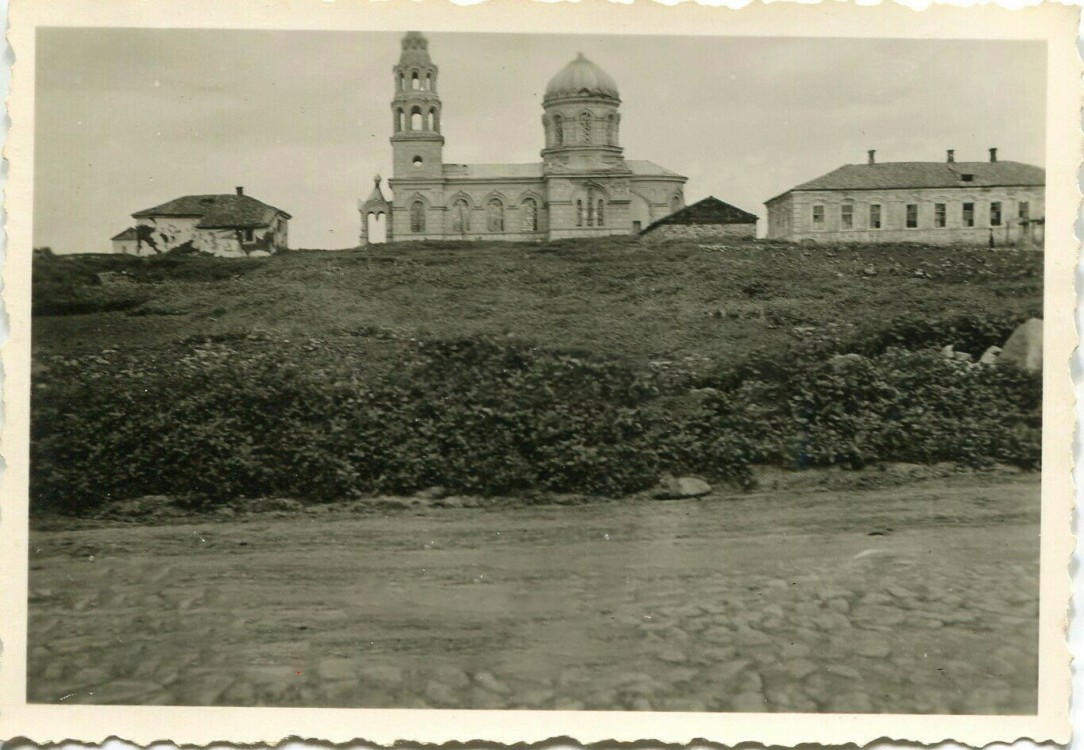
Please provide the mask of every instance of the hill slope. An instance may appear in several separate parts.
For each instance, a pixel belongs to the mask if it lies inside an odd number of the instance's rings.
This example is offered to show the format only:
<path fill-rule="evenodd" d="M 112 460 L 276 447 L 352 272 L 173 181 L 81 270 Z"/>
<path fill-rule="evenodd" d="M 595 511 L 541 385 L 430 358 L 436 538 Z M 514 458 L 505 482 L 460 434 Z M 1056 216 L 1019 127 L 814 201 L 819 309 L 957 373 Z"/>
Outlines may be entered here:
<path fill-rule="evenodd" d="M 807 338 L 874 338 L 897 324 L 928 320 L 932 327 L 963 319 L 997 321 L 988 338 L 994 344 L 1015 322 L 1041 314 L 1042 255 L 1034 253 L 912 246 L 799 246 L 757 242 L 719 246 L 679 243 L 651 249 L 629 240 L 601 240 L 593 243 L 400 245 L 354 252 L 297 252 L 260 260 L 185 258 L 68 257 L 36 260 L 34 308 L 42 312 L 101 311 L 72 315 L 40 315 L 35 318 L 34 346 L 47 351 L 91 351 L 107 347 L 138 347 L 184 337 L 264 331 L 282 338 L 323 337 L 364 330 L 387 337 L 445 338 L 476 334 L 513 335 L 547 348 L 582 350 L 642 363 L 653 360 L 738 363 L 757 350 L 770 352 Z M 953 340 L 948 329 L 930 344 L 982 345 L 988 341 Z M 96 286 L 94 273 L 112 269 L 112 279 Z"/>

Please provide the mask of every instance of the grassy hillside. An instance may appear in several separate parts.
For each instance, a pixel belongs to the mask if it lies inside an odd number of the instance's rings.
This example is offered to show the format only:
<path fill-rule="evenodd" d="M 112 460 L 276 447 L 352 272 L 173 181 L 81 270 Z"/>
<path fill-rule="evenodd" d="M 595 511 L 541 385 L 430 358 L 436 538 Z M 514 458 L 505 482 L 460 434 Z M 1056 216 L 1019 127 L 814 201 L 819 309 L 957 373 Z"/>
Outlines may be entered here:
<path fill-rule="evenodd" d="M 684 360 L 698 367 L 743 361 L 752 351 L 774 351 L 798 341 L 822 338 L 866 338 L 879 335 L 901 319 L 939 321 L 961 318 L 1018 321 L 1041 312 L 1042 255 L 1033 253 L 911 246 L 799 246 L 759 242 L 722 246 L 679 243 L 652 249 L 630 240 L 603 240 L 591 243 L 509 244 L 414 244 L 351 252 L 297 252 L 266 259 L 233 261 L 199 258 L 47 258 L 35 260 L 34 305 L 40 312 L 84 313 L 76 315 L 40 315 L 35 318 L 34 343 L 40 349 L 63 352 L 152 345 L 179 338 L 264 330 L 286 339 L 325 337 L 360 331 L 386 338 L 444 338 L 477 334 L 512 335 L 550 349 L 583 350 L 635 362 Z M 113 279 L 97 285 L 94 273 L 113 270 Z M 951 341 L 947 330 L 943 342 L 969 347 L 970 341 Z"/>
<path fill-rule="evenodd" d="M 749 487 L 752 464 L 861 466 L 880 461 L 1037 466 L 1040 452 L 1041 378 L 1008 366 L 988 367 L 940 356 L 944 344 L 978 355 L 1028 317 L 1041 314 L 1041 254 L 963 248 L 798 246 L 752 241 L 725 247 L 678 243 L 651 249 L 629 240 L 537 245 L 406 245 L 361 252 L 299 252 L 263 259 L 76 257 L 35 260 L 31 489 L 34 507 L 78 511 L 125 498 L 167 494 L 197 507 L 234 498 L 287 497 L 311 501 L 438 487 L 469 494 L 519 494 L 540 491 L 619 495 L 651 487 L 664 473 L 691 473 Z"/>

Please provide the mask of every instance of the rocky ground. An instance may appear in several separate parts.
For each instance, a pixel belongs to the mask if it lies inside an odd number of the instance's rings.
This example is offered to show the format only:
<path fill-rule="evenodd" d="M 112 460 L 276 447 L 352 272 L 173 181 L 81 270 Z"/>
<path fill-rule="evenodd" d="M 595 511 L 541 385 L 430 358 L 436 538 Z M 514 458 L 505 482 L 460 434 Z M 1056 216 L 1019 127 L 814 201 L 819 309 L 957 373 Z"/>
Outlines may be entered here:
<path fill-rule="evenodd" d="M 1039 477 L 940 477 L 902 487 L 823 491 L 779 490 L 663 502 L 647 500 L 569 506 L 417 507 L 361 515 L 345 510 L 139 525 L 104 522 L 82 529 L 40 528 L 31 532 L 28 699 L 35 702 L 143 704 L 761 711 L 1024 713 L 1036 711 Z"/>

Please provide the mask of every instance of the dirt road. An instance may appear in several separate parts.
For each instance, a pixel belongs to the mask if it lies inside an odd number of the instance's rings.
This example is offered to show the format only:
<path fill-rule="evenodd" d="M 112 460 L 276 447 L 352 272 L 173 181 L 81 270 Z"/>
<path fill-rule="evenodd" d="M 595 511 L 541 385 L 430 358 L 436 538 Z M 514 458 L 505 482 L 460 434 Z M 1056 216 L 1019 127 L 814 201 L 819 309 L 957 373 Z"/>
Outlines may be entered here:
<path fill-rule="evenodd" d="M 437 509 L 376 516 L 318 513 L 255 520 L 31 532 L 28 698 L 34 702 L 674 710 L 1006 713 L 1035 711 L 1037 694 L 1038 478 L 937 480 L 894 489 L 691 500 L 491 509 Z"/>

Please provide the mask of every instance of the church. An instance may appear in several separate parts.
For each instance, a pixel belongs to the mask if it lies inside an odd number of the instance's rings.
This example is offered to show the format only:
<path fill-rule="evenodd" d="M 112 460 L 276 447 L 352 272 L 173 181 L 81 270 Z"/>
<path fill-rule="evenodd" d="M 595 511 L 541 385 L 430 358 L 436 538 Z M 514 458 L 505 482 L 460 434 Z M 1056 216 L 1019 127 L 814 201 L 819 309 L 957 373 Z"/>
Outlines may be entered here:
<path fill-rule="evenodd" d="M 393 176 L 388 182 L 393 198 L 385 198 L 379 175 L 369 198 L 359 203 L 362 247 L 378 240 L 374 229 L 382 224 L 387 241 L 452 240 L 524 241 L 634 234 L 684 206 L 683 186 L 688 178 L 648 161 L 625 159 L 620 144 L 620 96 L 613 78 L 581 54 L 550 79 L 542 101 L 544 145 L 539 163 L 445 164 L 441 128 L 442 103 L 438 91 L 438 69 L 429 56 L 427 39 L 418 32 L 408 32 L 402 40 L 400 60 L 393 70 L 392 126 Z"/>

